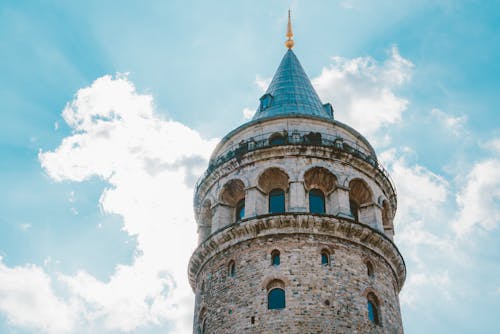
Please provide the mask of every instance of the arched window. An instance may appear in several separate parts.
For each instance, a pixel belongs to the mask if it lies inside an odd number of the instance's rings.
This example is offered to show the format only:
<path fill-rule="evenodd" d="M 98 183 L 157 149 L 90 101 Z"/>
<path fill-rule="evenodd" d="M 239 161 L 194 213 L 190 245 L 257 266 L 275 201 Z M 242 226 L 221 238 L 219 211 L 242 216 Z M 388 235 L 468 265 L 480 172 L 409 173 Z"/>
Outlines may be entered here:
<path fill-rule="evenodd" d="M 236 222 L 241 221 L 245 215 L 245 199 L 243 198 L 237 203 L 236 208 L 235 216 L 236 218 Z"/>
<path fill-rule="evenodd" d="M 228 265 L 228 276 L 231 277 L 235 277 L 235 262 L 232 260 L 231 260 Z"/>
<path fill-rule="evenodd" d="M 273 250 L 271 253 L 271 264 L 274 266 L 279 266 L 280 264 L 280 251 L 278 250 Z"/>
<path fill-rule="evenodd" d="M 374 293 L 370 292 L 367 296 L 367 300 L 368 316 L 369 320 L 376 325 L 380 325 L 380 317 L 378 305 L 378 300 Z"/>
<path fill-rule="evenodd" d="M 325 212 L 325 199 L 324 195 L 322 191 L 318 189 L 312 189 L 309 193 L 309 211 L 312 213 L 324 214 Z"/>
<path fill-rule="evenodd" d="M 285 293 L 284 289 L 280 288 L 273 288 L 275 289 L 271 289 L 268 293 L 268 309 L 272 310 L 273 309 L 281 309 L 285 308 Z"/>
<path fill-rule="evenodd" d="M 280 213 L 285 212 L 285 194 L 283 190 L 281 189 L 273 189 L 269 194 L 269 213 Z"/>
<path fill-rule="evenodd" d="M 326 250 L 322 250 L 321 253 L 321 264 L 327 266 L 330 264 L 330 253 Z"/>
<path fill-rule="evenodd" d="M 365 181 L 361 179 L 354 179 L 349 182 L 349 200 L 351 212 L 352 217 L 357 221 L 365 222 L 362 220 L 367 218 L 365 217 L 360 217 L 360 208 L 368 204 L 373 203 L 373 195 L 371 189 Z"/>
<path fill-rule="evenodd" d="M 374 276 L 374 271 L 373 264 L 369 261 L 368 261 L 364 264 L 366 264 L 367 275 L 371 278 L 375 277 Z"/>
<path fill-rule="evenodd" d="M 286 143 L 286 137 L 281 133 L 275 133 L 271 135 L 269 139 L 269 144 L 272 145 L 282 145 Z"/>
<path fill-rule="evenodd" d="M 349 200 L 351 214 L 353 217 L 355 221 L 359 221 L 359 206 L 357 202 L 351 199 L 352 200 Z"/>

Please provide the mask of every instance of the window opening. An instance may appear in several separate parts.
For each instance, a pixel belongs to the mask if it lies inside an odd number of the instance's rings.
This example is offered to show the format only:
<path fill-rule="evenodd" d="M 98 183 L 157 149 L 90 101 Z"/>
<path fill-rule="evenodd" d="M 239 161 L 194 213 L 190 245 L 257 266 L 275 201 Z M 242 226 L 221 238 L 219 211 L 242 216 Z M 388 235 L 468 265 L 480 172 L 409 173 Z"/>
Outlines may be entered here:
<path fill-rule="evenodd" d="M 281 145 L 285 144 L 286 140 L 286 138 L 283 134 L 279 133 L 276 133 L 270 136 L 269 143 L 271 145 Z"/>
<path fill-rule="evenodd" d="M 272 265 L 275 266 L 279 266 L 280 264 L 280 252 L 277 250 L 273 250 L 271 253 Z"/>
<path fill-rule="evenodd" d="M 324 249 L 321 253 L 321 264 L 324 265 L 329 265 L 330 263 L 330 254 L 325 250 Z"/>
<path fill-rule="evenodd" d="M 234 261 L 230 261 L 228 268 L 228 276 L 231 277 L 235 277 L 235 263 Z"/>
<path fill-rule="evenodd" d="M 281 189 L 273 189 L 269 194 L 269 213 L 280 213 L 285 212 L 285 194 L 283 190 Z"/>
<path fill-rule="evenodd" d="M 268 294 L 268 309 L 272 310 L 273 309 L 281 309 L 285 308 L 285 292 L 283 289 L 279 288 L 275 288 L 271 290 L 270 290 Z"/>
<path fill-rule="evenodd" d="M 373 293 L 369 293 L 367 297 L 367 299 L 368 317 L 371 322 L 377 325 L 380 325 L 380 316 L 378 308 L 378 304 L 376 301 L 376 297 Z"/>
<path fill-rule="evenodd" d="M 241 221 L 245 215 L 245 200 L 244 198 L 238 202 L 236 206 L 236 222 Z"/>
<path fill-rule="evenodd" d="M 351 215 L 352 215 L 355 221 L 359 221 L 359 216 L 358 214 L 359 210 L 359 206 L 356 201 L 355 201 L 351 199 L 349 202 L 350 206 Z"/>
<path fill-rule="evenodd" d="M 374 278 L 374 269 L 372 263 L 369 261 L 366 262 L 367 275 L 372 278 L 373 276 Z"/>
<path fill-rule="evenodd" d="M 264 110 L 270 107 L 273 99 L 272 95 L 268 94 L 264 94 L 260 99 L 260 109 L 263 110 Z"/>
<path fill-rule="evenodd" d="M 309 210 L 311 213 L 324 214 L 325 212 L 325 199 L 324 195 L 322 191 L 318 189 L 312 189 L 309 193 Z"/>

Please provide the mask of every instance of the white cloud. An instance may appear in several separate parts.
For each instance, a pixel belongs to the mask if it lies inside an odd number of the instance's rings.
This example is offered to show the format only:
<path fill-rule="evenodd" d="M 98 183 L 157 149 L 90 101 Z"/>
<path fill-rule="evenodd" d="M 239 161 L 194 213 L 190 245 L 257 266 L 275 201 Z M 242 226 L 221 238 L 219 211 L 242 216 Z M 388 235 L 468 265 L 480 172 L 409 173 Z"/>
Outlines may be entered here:
<path fill-rule="evenodd" d="M 489 141 L 482 145 L 485 148 L 493 152 L 493 153 L 500 154 L 500 138 L 496 138 L 494 139 Z"/>
<path fill-rule="evenodd" d="M 464 133 L 464 128 L 468 118 L 464 115 L 460 116 L 453 116 L 446 113 L 439 109 L 435 108 L 431 110 L 431 114 L 435 120 L 442 124 L 442 125 L 456 136 L 458 136 Z"/>
<path fill-rule="evenodd" d="M 262 78 L 259 76 L 257 76 L 255 80 L 255 83 L 261 91 L 263 93 L 266 91 L 272 79 L 273 78 Z"/>
<path fill-rule="evenodd" d="M 398 194 L 398 206 L 395 221 L 395 238 L 408 266 L 408 277 L 401 295 L 402 303 L 411 307 L 416 305 L 420 305 L 431 296 L 441 295 L 448 299 L 450 294 L 451 284 L 449 279 L 448 272 L 442 270 L 442 262 L 450 263 L 459 258 L 461 253 L 457 249 L 455 241 L 448 231 L 451 227 L 451 220 L 446 209 L 447 202 L 449 198 L 449 185 L 446 179 L 434 173 L 423 166 L 409 162 L 415 155 L 412 149 L 404 148 L 400 150 L 392 149 L 381 153 L 379 158 L 388 168 L 397 188 Z"/>
<path fill-rule="evenodd" d="M 376 132 L 385 126 L 399 122 L 409 102 L 405 99 L 396 95 L 395 90 L 410 79 L 413 65 L 410 61 L 400 56 L 397 48 L 393 47 L 389 58 L 381 65 L 370 57 L 364 57 L 349 59 L 338 57 L 333 58 L 334 63 L 323 69 L 321 75 L 311 80 L 323 102 L 331 102 L 338 111 L 335 116 L 339 120 L 348 124 L 373 140 Z"/>
<path fill-rule="evenodd" d="M 244 108 L 242 112 L 243 116 L 245 120 L 251 120 L 254 115 L 256 111 L 256 110 L 248 108 Z"/>
<path fill-rule="evenodd" d="M 434 291 L 449 300 L 451 299 L 451 295 L 449 292 L 451 282 L 448 271 L 445 270 L 429 275 L 425 273 L 421 272 L 409 275 L 404 288 L 400 294 L 401 303 L 415 308 L 421 305 L 422 296 L 420 295 L 425 291 Z M 437 294 L 433 294 L 434 299 Z"/>
<path fill-rule="evenodd" d="M 498 227 L 500 223 L 500 160 L 496 159 L 489 159 L 475 164 L 463 181 L 464 185 L 458 194 L 456 199 L 460 209 L 454 227 L 455 231 L 460 235 L 464 235 L 474 227 L 479 227 L 486 230 L 491 230 Z"/>
<path fill-rule="evenodd" d="M 0 311 L 4 313 L 9 323 L 13 325 L 31 328 L 43 333 L 67 333 L 71 332 L 75 324 L 77 311 L 77 305 L 71 301 L 64 301 L 56 296 L 51 286 L 51 279 L 41 268 L 33 265 L 28 265 L 21 267 L 10 268 L 5 265 L 0 257 Z"/>
<path fill-rule="evenodd" d="M 416 164 L 411 164 L 407 161 L 407 157 L 413 155 L 413 151 L 405 147 L 401 153 L 394 149 L 388 150 L 380 154 L 379 158 L 389 170 L 390 174 L 395 181 L 398 193 L 398 209 L 396 218 L 403 224 L 420 220 L 427 218 L 427 215 L 434 217 L 441 211 L 441 207 L 447 199 L 448 193 L 448 182 L 442 177 L 434 173 L 423 166 Z"/>
<path fill-rule="evenodd" d="M 50 287 L 55 281 L 40 268 L 33 266 L 13 269 L 0 265 L 0 308 L 13 324 L 50 333 L 76 333 L 88 326 L 98 331 L 101 325 L 105 330 L 136 331 L 142 326 L 156 325 L 171 321 L 172 333 L 190 333 L 192 329 L 193 294 L 188 284 L 186 269 L 189 257 L 195 246 L 196 230 L 192 209 L 192 192 L 195 179 L 203 170 L 216 141 L 202 139 L 198 133 L 177 122 L 164 120 L 154 113 L 152 96 L 137 93 L 132 83 L 124 76 L 98 78 L 90 87 L 79 90 L 75 98 L 64 110 L 63 118 L 74 131 L 53 151 L 39 152 L 39 160 L 48 175 L 57 181 L 83 181 L 97 176 L 109 184 L 100 197 L 101 212 L 121 215 L 123 219 L 123 230 L 137 237 L 137 250 L 131 265 L 118 265 L 109 280 L 101 281 L 82 269 L 75 275 L 59 275 L 57 280 L 68 294 L 60 300 Z M 69 201 L 74 201 L 74 193 L 70 193 Z M 22 284 L 14 284 L 21 279 Z"/>
<path fill-rule="evenodd" d="M 31 224 L 27 223 L 23 223 L 19 225 L 21 229 L 21 230 L 26 231 L 31 228 Z"/>

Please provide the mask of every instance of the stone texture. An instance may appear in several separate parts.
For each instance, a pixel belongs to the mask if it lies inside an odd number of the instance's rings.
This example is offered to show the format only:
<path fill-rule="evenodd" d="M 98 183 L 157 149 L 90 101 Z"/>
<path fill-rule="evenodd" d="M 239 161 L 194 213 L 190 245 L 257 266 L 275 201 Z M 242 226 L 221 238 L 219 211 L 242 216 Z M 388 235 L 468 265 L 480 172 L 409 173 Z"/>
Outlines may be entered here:
<path fill-rule="evenodd" d="M 188 272 L 191 285 L 196 295 L 193 328 L 195 333 L 219 333 L 403 333 L 398 295 L 406 276 L 406 268 L 402 257 L 393 241 L 393 221 L 397 205 L 395 189 L 384 169 L 376 161 L 375 153 L 367 141 L 356 131 L 336 121 L 291 117 L 248 123 L 226 136 L 215 150 L 207 173 L 198 182 L 194 200 L 196 217 L 199 227 L 199 245 L 190 260 Z M 286 297 L 286 308 L 279 310 L 267 310 L 268 284 L 278 279 L 283 285 Z M 268 214 L 268 192 L 276 187 L 285 190 L 285 213 Z M 309 214 L 308 192 L 314 188 L 321 189 L 325 196 L 325 214 Z M 377 297 L 381 324 L 375 325 L 368 318 L 367 297 L 370 292 Z M 265 139 L 274 133 L 287 134 L 288 141 L 281 145 L 270 145 Z M 245 201 L 245 214 L 243 220 L 237 221 L 235 216 L 236 204 L 243 196 Z M 308 132 L 323 133 L 321 144 L 306 141 Z M 281 260 L 280 266 L 271 266 L 271 251 L 279 249 Z M 350 207 L 350 200 L 359 201 L 358 221 L 354 220 Z M 327 250 L 331 256 L 331 264 L 326 266 L 321 264 L 321 250 Z M 367 260 L 374 266 L 374 276 L 370 277 L 367 271 Z M 235 276 L 230 275 L 229 265 L 232 260 L 235 265 Z"/>

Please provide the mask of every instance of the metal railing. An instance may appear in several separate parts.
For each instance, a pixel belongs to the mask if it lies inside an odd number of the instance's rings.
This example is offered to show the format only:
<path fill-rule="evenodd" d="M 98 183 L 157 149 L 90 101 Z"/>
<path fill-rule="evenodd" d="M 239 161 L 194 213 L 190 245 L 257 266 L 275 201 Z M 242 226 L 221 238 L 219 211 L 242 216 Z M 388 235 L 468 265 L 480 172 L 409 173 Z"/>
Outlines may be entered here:
<path fill-rule="evenodd" d="M 211 160 L 207 169 L 203 175 L 197 181 L 195 188 L 197 190 L 203 180 L 214 170 L 226 162 L 234 158 L 241 158 L 247 153 L 261 149 L 288 145 L 311 146 L 329 147 L 337 151 L 345 152 L 363 160 L 380 171 L 388 180 L 395 195 L 396 189 L 392 180 L 386 169 L 378 162 L 376 157 L 373 153 L 354 142 L 337 135 L 326 134 L 318 132 L 294 131 L 290 133 L 283 131 L 263 134 L 249 138 L 226 148 L 224 153 Z"/>

